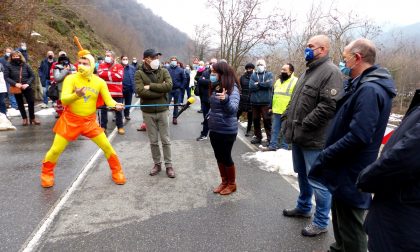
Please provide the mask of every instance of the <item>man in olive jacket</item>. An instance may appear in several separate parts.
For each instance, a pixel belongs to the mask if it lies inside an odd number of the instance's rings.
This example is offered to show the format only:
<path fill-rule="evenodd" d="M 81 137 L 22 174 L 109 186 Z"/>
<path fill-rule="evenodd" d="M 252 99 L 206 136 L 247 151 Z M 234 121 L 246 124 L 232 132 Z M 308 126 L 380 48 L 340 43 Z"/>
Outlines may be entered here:
<path fill-rule="evenodd" d="M 148 130 L 147 131 L 150 143 L 152 156 L 154 162 L 154 166 L 150 172 L 151 176 L 157 175 L 161 170 L 161 154 L 158 140 L 160 135 L 162 145 L 164 160 L 167 176 L 171 178 L 175 178 L 175 173 L 172 166 L 171 153 L 171 145 L 169 135 L 169 119 L 168 121 L 169 111 L 168 106 L 159 106 L 157 104 L 168 104 L 167 94 L 172 90 L 172 79 L 167 69 L 160 66 L 159 57 L 162 54 L 153 49 L 146 49 L 143 56 L 144 62 L 139 67 L 135 74 L 136 91 L 141 100 L 141 105 L 151 105 L 156 104 L 157 106 L 149 106 L 141 107 L 143 114 L 143 119 L 146 124 Z"/>
<path fill-rule="evenodd" d="M 312 195 L 315 195 L 316 207 L 313 222 L 307 226 L 302 231 L 302 235 L 307 236 L 315 236 L 328 231 L 327 228 L 329 221 L 329 214 L 331 206 L 331 195 L 328 190 L 322 183 L 308 179 L 308 174 L 314 161 L 322 150 L 325 144 L 325 139 L 326 129 L 330 120 L 334 117 L 336 106 L 336 102 L 342 89 L 342 76 L 340 70 L 332 62 L 328 56 L 330 47 L 330 42 L 327 36 L 323 35 L 318 35 L 309 39 L 305 53 L 305 59 L 307 62 L 307 69 L 300 77 L 297 83 L 291 100 L 286 111 L 283 115 L 282 131 L 288 144 L 292 143 L 292 153 L 294 170 L 298 175 L 298 180 L 300 192 L 295 208 L 282 210 L 284 215 L 290 217 L 311 217 L 312 200 Z"/>

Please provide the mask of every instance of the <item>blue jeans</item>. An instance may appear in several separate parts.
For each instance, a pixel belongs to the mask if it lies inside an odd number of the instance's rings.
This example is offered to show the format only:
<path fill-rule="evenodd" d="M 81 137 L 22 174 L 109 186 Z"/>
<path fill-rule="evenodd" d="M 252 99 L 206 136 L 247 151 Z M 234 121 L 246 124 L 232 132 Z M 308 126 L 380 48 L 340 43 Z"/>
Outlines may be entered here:
<path fill-rule="evenodd" d="M 274 112 L 272 119 L 272 132 L 271 139 L 270 143 L 268 147 L 271 149 L 277 149 L 279 148 L 288 149 L 288 145 L 286 144 L 283 136 L 281 137 L 280 144 L 278 139 L 281 127 L 281 114 L 275 114 Z"/>
<path fill-rule="evenodd" d="M 43 88 L 43 102 L 44 104 L 48 104 L 48 88 L 50 85 L 50 80 L 46 80 L 45 85 Z"/>
<path fill-rule="evenodd" d="M 177 104 L 181 102 L 181 89 L 173 89 L 169 94 L 168 102 L 169 101 L 170 103 L 173 97 L 174 99 L 174 104 Z M 175 117 L 178 113 L 178 106 L 174 106 L 173 113 L 173 117 Z"/>
<path fill-rule="evenodd" d="M 18 109 L 18 105 L 15 97 L 14 94 L 9 93 L 8 96 L 9 101 L 12 108 L 17 109 Z M 9 91 L 10 85 L 7 83 L 6 82 L 7 88 L 8 93 Z"/>
<path fill-rule="evenodd" d="M 0 93 L 0 113 L 2 113 L 6 115 L 7 113 L 7 107 L 6 109 L 5 99 L 7 95 L 7 93 Z"/>
<path fill-rule="evenodd" d="M 304 213 L 310 213 L 312 206 L 311 198 L 314 193 L 315 197 L 316 207 L 313 222 L 317 227 L 324 228 L 328 226 L 329 218 L 329 214 L 331 207 L 331 194 L 325 186 L 318 182 L 311 180 L 309 180 L 307 176 L 313 163 L 316 159 L 321 151 L 321 149 L 311 150 L 313 149 L 305 149 L 295 144 L 292 144 L 292 154 L 294 170 L 298 175 L 298 180 L 300 192 L 297 202 L 297 209 Z"/>

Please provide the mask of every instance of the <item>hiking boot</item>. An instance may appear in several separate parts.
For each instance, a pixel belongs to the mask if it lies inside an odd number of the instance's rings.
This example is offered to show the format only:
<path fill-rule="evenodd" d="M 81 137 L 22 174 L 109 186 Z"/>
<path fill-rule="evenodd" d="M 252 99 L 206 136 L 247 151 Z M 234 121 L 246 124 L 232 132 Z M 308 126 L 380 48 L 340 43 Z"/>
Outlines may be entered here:
<path fill-rule="evenodd" d="M 328 231 L 327 228 L 321 228 L 312 223 L 302 229 L 302 232 L 301 232 L 303 236 L 311 237 L 315 237 L 315 236 L 319 235 Z"/>
<path fill-rule="evenodd" d="M 296 217 L 309 218 L 311 217 L 311 213 L 305 213 L 296 208 L 292 209 L 284 209 L 283 211 L 283 215 L 289 217 Z"/>
<path fill-rule="evenodd" d="M 206 140 L 207 138 L 207 136 L 200 135 L 198 138 L 195 139 L 198 141 Z"/>
<path fill-rule="evenodd" d="M 146 124 L 144 123 L 143 122 L 137 130 L 138 131 L 146 131 Z"/>
<path fill-rule="evenodd" d="M 155 164 L 153 168 L 152 169 L 149 174 L 150 176 L 154 176 L 158 174 L 161 170 L 161 164 Z"/>
<path fill-rule="evenodd" d="M 172 123 L 175 125 L 179 124 L 177 122 L 177 118 L 173 118 Z"/>
<path fill-rule="evenodd" d="M 251 140 L 251 144 L 261 144 L 262 140 L 258 138 L 253 139 Z"/>
<path fill-rule="evenodd" d="M 173 167 L 167 167 L 166 169 L 166 173 L 169 178 L 175 178 L 175 173 Z"/>
<path fill-rule="evenodd" d="M 129 116 L 125 116 L 126 121 L 127 120 L 131 120 L 131 117 Z"/>

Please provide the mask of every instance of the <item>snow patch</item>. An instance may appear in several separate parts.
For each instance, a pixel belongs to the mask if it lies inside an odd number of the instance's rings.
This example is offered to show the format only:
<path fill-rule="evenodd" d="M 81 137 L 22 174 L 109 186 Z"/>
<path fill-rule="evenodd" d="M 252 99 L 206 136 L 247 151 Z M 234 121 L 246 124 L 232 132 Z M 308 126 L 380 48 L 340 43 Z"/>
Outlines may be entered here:
<path fill-rule="evenodd" d="M 246 161 L 257 160 L 260 164 L 259 168 L 266 171 L 279 173 L 280 175 L 284 175 L 297 177 L 297 175 L 293 169 L 292 152 L 293 151 L 289 150 L 280 149 L 276 151 L 267 151 L 263 152 L 261 151 L 243 154 L 242 158 Z"/>
<path fill-rule="evenodd" d="M 55 115 L 55 109 L 53 108 L 48 108 L 46 109 L 39 110 L 38 112 L 34 113 L 39 116 L 44 116 Z"/>

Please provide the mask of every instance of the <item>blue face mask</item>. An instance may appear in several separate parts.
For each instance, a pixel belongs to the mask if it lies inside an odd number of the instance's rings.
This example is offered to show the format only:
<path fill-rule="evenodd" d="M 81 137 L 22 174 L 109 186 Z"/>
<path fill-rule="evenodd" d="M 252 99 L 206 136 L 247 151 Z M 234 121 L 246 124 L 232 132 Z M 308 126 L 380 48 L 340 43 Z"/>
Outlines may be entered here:
<path fill-rule="evenodd" d="M 346 66 L 344 62 L 340 62 L 338 68 L 339 66 L 340 71 L 345 75 L 350 77 L 351 71 L 351 69 L 347 67 Z"/>
<path fill-rule="evenodd" d="M 214 83 L 218 82 L 218 76 L 214 74 L 210 75 L 210 80 L 213 84 Z"/>
<path fill-rule="evenodd" d="M 305 59 L 306 61 L 310 61 L 314 59 L 314 50 L 310 48 L 306 48 L 304 53 L 305 55 Z"/>
<path fill-rule="evenodd" d="M 170 64 L 171 67 L 176 67 L 177 65 L 177 61 L 171 61 Z"/>

